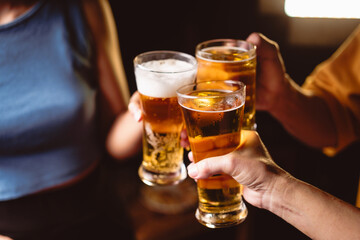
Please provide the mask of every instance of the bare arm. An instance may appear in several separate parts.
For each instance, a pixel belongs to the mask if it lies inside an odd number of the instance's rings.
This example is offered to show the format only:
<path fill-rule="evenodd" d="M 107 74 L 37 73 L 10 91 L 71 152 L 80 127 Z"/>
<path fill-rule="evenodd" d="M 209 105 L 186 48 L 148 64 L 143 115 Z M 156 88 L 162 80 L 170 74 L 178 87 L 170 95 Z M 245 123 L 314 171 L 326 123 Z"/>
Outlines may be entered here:
<path fill-rule="evenodd" d="M 285 67 L 277 44 L 259 33 L 254 33 L 249 36 L 247 40 L 257 46 L 258 63 L 257 80 L 257 101 L 256 105 L 258 110 L 263 110 L 267 111 L 279 121 L 280 121 L 287 131 L 299 139 L 312 147 L 321 148 L 329 146 L 334 146 L 336 143 L 336 132 L 334 123 L 329 110 L 323 99 L 299 87 L 286 73 Z"/>
<path fill-rule="evenodd" d="M 269 198 L 272 198 L 267 209 L 279 216 L 313 239 L 335 240 L 346 239 L 360 239 L 360 210 L 357 208 L 313 186 L 293 178 L 283 186 L 284 190 L 278 193 L 274 192 Z"/>
<path fill-rule="evenodd" d="M 136 152 L 139 148 L 141 136 L 141 125 L 133 119 L 131 113 L 127 110 L 127 106 L 129 99 L 129 92 L 126 78 L 122 62 L 116 28 L 109 2 L 105 0 L 89 0 L 83 1 L 84 11 L 86 16 L 95 41 L 100 92 L 100 107 L 102 119 L 102 130 L 106 139 L 106 145 L 107 149 L 112 156 L 121 159 L 129 156 Z"/>
<path fill-rule="evenodd" d="M 243 131 L 245 140 L 243 145 L 238 151 L 222 156 L 205 159 L 195 164 L 193 162 L 188 168 L 189 176 L 196 179 L 205 178 L 217 173 L 225 173 L 230 175 L 240 183 L 244 185 L 244 198 L 251 204 L 257 207 L 267 209 L 282 218 L 313 239 L 327 240 L 352 239 L 360 239 L 360 210 L 355 207 L 336 198 L 315 187 L 296 179 L 275 164 L 272 159 L 257 133 L 252 131 Z"/>
<path fill-rule="evenodd" d="M 107 144 L 107 148 L 111 155 L 117 159 L 123 159 L 128 157 L 136 153 L 140 149 L 142 136 L 142 117 L 140 103 L 140 95 L 136 91 L 131 98 L 129 105 L 129 109 L 126 113 L 119 116 L 116 120 L 108 137 Z M 128 142 L 131 144 L 130 148 L 128 144 L 124 144 L 124 142 Z"/>

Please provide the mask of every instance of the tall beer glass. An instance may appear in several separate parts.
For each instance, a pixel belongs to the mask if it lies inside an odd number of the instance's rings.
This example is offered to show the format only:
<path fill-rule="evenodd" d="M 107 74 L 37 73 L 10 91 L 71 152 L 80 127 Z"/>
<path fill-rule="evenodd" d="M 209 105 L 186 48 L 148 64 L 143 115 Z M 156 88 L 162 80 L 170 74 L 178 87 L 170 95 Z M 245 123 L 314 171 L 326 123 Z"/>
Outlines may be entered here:
<path fill-rule="evenodd" d="M 201 161 L 202 159 L 226 154 L 231 152 L 240 146 L 241 130 L 244 110 L 245 96 L 245 88 L 244 84 L 238 81 L 229 81 L 213 81 L 197 83 L 181 87 L 177 92 L 179 105 L 181 105 L 191 148 L 195 162 Z M 196 218 L 204 225 L 211 228 L 216 228 L 230 226 L 240 223 L 247 217 L 247 209 L 242 199 L 242 186 L 230 176 L 225 174 L 217 174 L 206 179 L 198 180 L 197 184 L 199 200 L 199 204 L 196 214 Z"/>
<path fill-rule="evenodd" d="M 141 97 L 141 103 L 143 118 L 143 160 L 138 172 L 142 181 L 148 185 L 169 185 L 176 184 L 186 178 L 186 169 L 183 163 L 183 149 L 180 144 L 180 134 L 183 127 L 183 122 L 180 107 L 177 102 L 176 91 L 180 86 L 194 82 L 196 77 L 197 65 L 196 59 L 190 55 L 183 53 L 171 51 L 153 51 L 138 55 L 134 60 L 134 64 L 137 87 Z"/>
<path fill-rule="evenodd" d="M 246 86 L 246 100 L 244 114 L 244 118 L 243 129 L 255 129 L 256 127 L 255 121 L 256 77 L 256 49 L 254 45 L 245 41 L 232 39 L 215 39 L 198 44 L 196 48 L 196 57 L 198 61 L 198 72 L 197 81 L 199 82 L 217 80 L 229 80 L 227 79 L 242 81 Z"/>

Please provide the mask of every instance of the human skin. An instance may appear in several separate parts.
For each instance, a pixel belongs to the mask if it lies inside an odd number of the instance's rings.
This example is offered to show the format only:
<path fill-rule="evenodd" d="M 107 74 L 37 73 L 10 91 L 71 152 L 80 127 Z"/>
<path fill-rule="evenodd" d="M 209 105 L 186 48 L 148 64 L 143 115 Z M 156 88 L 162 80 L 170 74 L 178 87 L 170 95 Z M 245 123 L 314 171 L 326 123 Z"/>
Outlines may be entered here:
<path fill-rule="evenodd" d="M 188 172 L 189 176 L 197 180 L 207 178 L 215 174 L 224 173 L 230 175 L 237 181 L 244 186 L 243 195 L 246 201 L 256 207 L 266 209 L 280 217 L 295 227 L 308 236 L 313 239 L 327 240 L 352 239 L 360 239 L 360 210 L 353 206 L 313 186 L 295 178 L 281 168 L 274 162 L 256 131 L 248 131 L 244 130 L 242 138 L 244 139 L 242 145 L 238 150 L 226 155 L 204 159 L 196 163 L 191 163 L 188 167 Z M 189 158 L 193 162 L 192 154 L 190 151 Z"/>
<path fill-rule="evenodd" d="M 266 209 L 277 215 L 313 239 L 360 239 L 360 210 L 353 206 L 313 186 L 295 178 L 275 164 L 257 133 L 253 131 L 243 131 L 243 145 L 235 152 L 222 156 L 205 159 L 197 163 L 191 163 L 188 167 L 188 175 L 195 179 L 202 179 L 220 173 L 231 175 L 235 180 L 244 185 L 244 198 L 251 204 L 257 207 Z M 247 40 L 257 46 L 257 60 L 258 58 L 256 105 L 257 110 L 267 111 L 280 122 L 281 122 L 287 131 L 308 145 L 317 148 L 336 146 L 337 142 L 336 137 L 335 125 L 327 105 L 321 97 L 310 91 L 303 89 L 294 82 L 287 73 L 277 44 L 259 33 L 252 33 Z M 133 100 L 131 110 L 135 118 L 140 122 L 139 104 Z M 187 147 L 188 142 L 185 130 L 182 134 L 182 146 Z M 191 152 L 188 159 L 193 160 Z"/>
<path fill-rule="evenodd" d="M 91 0 L 83 1 L 84 11 L 94 38 L 97 57 L 97 63 L 99 82 L 99 96 L 101 131 L 107 150 L 114 159 L 121 160 L 125 160 L 138 152 L 141 146 L 142 132 L 142 124 L 133 120 L 132 112 L 128 109 L 129 95 L 127 81 L 123 67 L 117 35 L 116 26 L 114 21 L 109 3 L 107 1 Z M 136 102 L 136 99 L 132 99 Z"/>
<path fill-rule="evenodd" d="M 268 112 L 281 123 L 288 132 L 303 142 L 314 148 L 322 148 L 336 145 L 336 136 L 335 125 L 329 109 L 326 103 L 321 97 L 310 91 L 302 88 L 294 82 L 286 72 L 285 65 L 282 58 L 278 44 L 259 33 L 252 33 L 246 40 L 256 45 L 257 49 L 257 71 L 256 106 L 257 110 L 266 111 Z"/>
<path fill-rule="evenodd" d="M 141 136 L 142 129 L 140 124 L 134 121 L 132 115 L 127 108 L 127 104 L 129 97 L 127 82 L 123 69 L 118 42 L 116 28 L 108 1 L 92 0 L 83 0 L 83 6 L 84 14 L 89 25 L 90 30 L 94 38 L 94 45 L 96 57 L 95 67 L 98 73 L 99 99 L 100 128 L 104 146 L 107 139 L 106 145 L 109 151 L 114 153 L 120 159 L 124 159 L 137 152 L 141 144 Z M 25 13 L 35 5 L 38 0 L 0 0 L 0 26 L 9 23 Z M 8 240 L 12 238 L 1 235 L 0 234 L 0 240 Z M 113 137 L 118 129 L 122 134 L 117 137 Z"/>

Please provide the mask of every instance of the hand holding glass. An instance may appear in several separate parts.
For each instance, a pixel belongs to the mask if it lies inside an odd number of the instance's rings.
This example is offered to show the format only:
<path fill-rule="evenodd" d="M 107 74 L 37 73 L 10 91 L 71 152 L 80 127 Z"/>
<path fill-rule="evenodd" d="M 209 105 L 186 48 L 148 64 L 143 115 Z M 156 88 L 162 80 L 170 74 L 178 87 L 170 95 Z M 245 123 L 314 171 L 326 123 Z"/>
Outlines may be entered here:
<path fill-rule="evenodd" d="M 185 122 L 191 148 L 195 162 L 201 161 L 202 159 L 226 154 L 231 152 L 238 148 L 240 144 L 242 122 L 244 114 L 245 92 L 245 87 L 242 82 L 230 81 L 215 81 L 203 82 L 184 86 L 177 90 L 179 105 L 180 103 Z M 219 174 L 206 179 L 201 179 L 197 181 L 199 200 L 199 204 L 196 214 L 196 218 L 204 225 L 211 228 L 216 228 L 230 226 L 240 223 L 247 217 L 247 209 L 242 199 L 242 186 L 230 176 L 225 174 Z"/>

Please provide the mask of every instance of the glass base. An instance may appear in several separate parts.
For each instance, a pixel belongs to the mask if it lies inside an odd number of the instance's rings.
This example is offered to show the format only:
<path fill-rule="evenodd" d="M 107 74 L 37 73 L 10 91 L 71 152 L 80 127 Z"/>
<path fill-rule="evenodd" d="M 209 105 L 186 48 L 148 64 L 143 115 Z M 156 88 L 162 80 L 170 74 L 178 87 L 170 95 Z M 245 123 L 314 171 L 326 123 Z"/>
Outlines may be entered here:
<path fill-rule="evenodd" d="M 183 163 L 179 171 L 175 173 L 171 173 L 167 174 L 163 173 L 157 173 L 150 171 L 146 170 L 143 166 L 143 165 L 140 166 L 138 172 L 140 178 L 146 185 L 153 186 L 170 185 L 174 185 L 179 183 L 185 179 L 186 179 L 187 175 L 185 164 Z"/>
<path fill-rule="evenodd" d="M 187 212 L 187 211 L 196 209 L 198 201 L 197 191 L 195 182 L 190 178 L 188 178 L 176 185 L 156 186 L 149 186 L 145 184 L 141 184 L 139 200 L 145 207 L 151 211 L 163 214 L 181 214 Z"/>
<path fill-rule="evenodd" d="M 202 224 L 209 228 L 220 228 L 233 226 L 239 224 L 245 220 L 247 216 L 248 212 L 246 206 L 243 201 L 242 201 L 239 209 L 234 211 L 228 212 L 211 213 L 202 211 L 198 208 L 196 211 L 195 215 L 198 221 Z"/>

